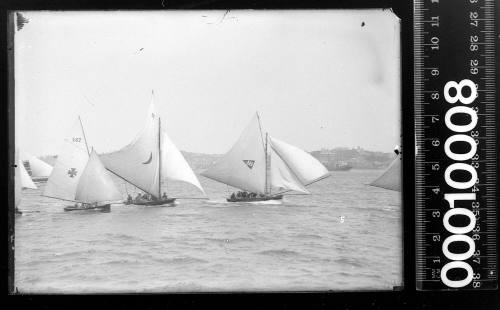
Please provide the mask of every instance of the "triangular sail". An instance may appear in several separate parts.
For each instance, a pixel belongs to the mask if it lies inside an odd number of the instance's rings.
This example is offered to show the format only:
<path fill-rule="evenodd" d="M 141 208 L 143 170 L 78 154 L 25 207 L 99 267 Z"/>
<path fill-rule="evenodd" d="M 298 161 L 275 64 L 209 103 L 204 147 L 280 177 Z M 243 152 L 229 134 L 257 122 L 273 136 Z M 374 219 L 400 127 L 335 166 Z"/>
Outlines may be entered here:
<path fill-rule="evenodd" d="M 145 126 L 139 135 L 128 145 L 117 151 L 100 155 L 100 159 L 106 168 L 140 189 L 156 197 L 158 196 L 159 190 L 159 121 L 158 116 L 155 112 L 154 106 L 152 101 L 148 114 Z"/>
<path fill-rule="evenodd" d="M 286 190 L 291 190 L 308 194 L 310 193 L 300 182 L 294 174 L 287 166 L 287 165 L 275 151 L 271 147 L 270 152 L 270 167 L 269 180 L 272 192 L 280 192 Z"/>
<path fill-rule="evenodd" d="M 191 184 L 197 187 L 201 191 L 205 193 L 198 179 L 180 151 L 173 143 L 169 137 L 166 132 L 162 132 L 161 143 L 161 158 L 162 178 L 165 178 L 176 181 L 183 181 Z"/>
<path fill-rule="evenodd" d="M 18 168 L 19 166 L 20 183 L 22 188 L 37 189 L 37 187 L 33 181 L 32 180 L 25 168 L 21 160 L 19 160 L 17 164 Z"/>
<path fill-rule="evenodd" d="M 395 191 L 401 191 L 401 183 L 402 179 L 401 162 L 402 160 L 401 155 L 398 155 L 389 166 L 383 174 L 371 183 L 369 185 Z"/>
<path fill-rule="evenodd" d="M 59 153 L 55 164 L 44 191 L 44 195 L 50 197 L 68 200 L 74 200 L 77 186 L 88 160 L 88 154 L 82 129 L 80 123 L 76 122 L 71 131 L 72 134 L 64 140 L 61 152 Z"/>
<path fill-rule="evenodd" d="M 14 190 L 15 206 L 17 207 L 21 201 L 22 189 L 23 188 L 37 189 L 37 187 L 31 179 L 24 167 L 24 166 L 19 158 L 18 149 L 15 152 L 15 157 L 14 180 Z"/>
<path fill-rule="evenodd" d="M 328 170 L 315 158 L 308 153 L 294 146 L 269 136 L 271 148 L 278 154 L 297 177 L 304 186 L 329 176 Z"/>
<path fill-rule="evenodd" d="M 29 164 L 31 171 L 31 176 L 34 177 L 47 177 L 51 174 L 53 167 L 43 161 L 32 155 L 26 152 L 22 152 L 21 157 L 22 161 L 27 161 Z"/>
<path fill-rule="evenodd" d="M 266 174 L 266 158 L 257 113 L 252 119 L 234 146 L 213 166 L 202 173 L 202 175 L 225 184 L 244 190 L 256 193 L 265 194 L 266 192 L 265 186 Z"/>
<path fill-rule="evenodd" d="M 122 199 L 121 194 L 118 190 L 110 177 L 109 173 L 101 162 L 96 152 L 93 150 L 90 155 L 88 162 L 82 174 L 76 189 L 75 200 L 78 201 L 88 203 L 117 201 Z"/>

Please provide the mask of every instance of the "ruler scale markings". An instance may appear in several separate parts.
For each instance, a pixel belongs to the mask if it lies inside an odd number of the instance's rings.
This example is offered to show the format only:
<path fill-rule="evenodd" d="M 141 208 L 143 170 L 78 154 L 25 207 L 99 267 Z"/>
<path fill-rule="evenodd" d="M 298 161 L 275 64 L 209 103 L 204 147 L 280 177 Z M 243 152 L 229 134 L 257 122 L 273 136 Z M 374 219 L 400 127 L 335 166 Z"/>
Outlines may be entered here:
<path fill-rule="evenodd" d="M 466 289 L 497 289 L 496 242 L 496 154 L 496 122 L 495 65 L 494 0 L 467 0 L 460 2 L 449 0 L 414 0 L 414 95 L 415 137 L 419 152 L 415 160 L 416 248 L 416 272 L 417 288 L 421 290 Z M 443 269 L 458 261 L 453 253 L 443 255 L 443 241 L 458 234 L 445 229 L 442 217 L 451 209 L 449 203 L 443 198 L 445 194 L 473 194 L 474 200 L 455 200 L 454 210 L 465 210 L 475 217 L 475 226 L 461 236 L 473 240 L 474 254 L 462 260 L 472 269 L 470 276 L 463 279 L 449 271 L 443 273 Z M 477 116 L 477 123 L 470 131 L 462 133 L 473 138 L 477 144 L 475 156 L 467 160 L 455 160 L 445 154 L 443 146 L 449 137 L 458 133 L 444 125 L 444 115 L 452 106 L 465 106 L 473 102 L 470 107 Z M 451 176 L 445 181 L 444 170 L 456 163 L 468 165 L 476 171 L 479 180 L 467 189 L 458 190 L 452 186 Z M 462 102 L 468 94 L 460 92 L 463 79 L 473 81 L 478 96 L 467 103 Z M 445 96 L 444 85 L 455 80 L 455 95 L 449 92 L 448 97 L 459 97 L 454 102 Z M 467 227 L 468 221 L 456 227 Z M 466 150 L 456 154 L 468 154 Z M 432 22 L 439 19 L 439 25 Z M 466 251 L 468 246 L 462 246 Z"/>

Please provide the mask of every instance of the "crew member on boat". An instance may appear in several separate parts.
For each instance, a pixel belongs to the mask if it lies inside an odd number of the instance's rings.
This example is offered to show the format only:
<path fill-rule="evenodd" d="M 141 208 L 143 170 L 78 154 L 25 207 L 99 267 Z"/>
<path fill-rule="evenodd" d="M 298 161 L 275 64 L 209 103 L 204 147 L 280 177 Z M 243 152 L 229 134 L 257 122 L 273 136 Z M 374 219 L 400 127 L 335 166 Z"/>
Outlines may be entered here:
<path fill-rule="evenodd" d="M 168 200 L 168 197 L 166 193 L 167 192 L 163 192 L 162 199 L 166 200 L 167 198 Z"/>

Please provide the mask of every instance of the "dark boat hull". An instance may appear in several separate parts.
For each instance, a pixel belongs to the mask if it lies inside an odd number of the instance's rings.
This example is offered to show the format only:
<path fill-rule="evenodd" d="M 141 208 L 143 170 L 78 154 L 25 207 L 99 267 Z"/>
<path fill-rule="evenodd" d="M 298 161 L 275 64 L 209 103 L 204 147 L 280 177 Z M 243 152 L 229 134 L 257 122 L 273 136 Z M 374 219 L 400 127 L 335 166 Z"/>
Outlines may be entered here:
<path fill-rule="evenodd" d="M 152 201 L 139 201 L 125 202 L 126 205 L 135 205 L 154 206 L 163 205 L 167 204 L 171 204 L 175 202 L 176 198 L 166 198 L 168 199 L 164 199 Z"/>
<path fill-rule="evenodd" d="M 275 195 L 275 196 L 255 197 L 250 198 L 248 197 L 242 198 L 244 197 L 228 198 L 227 197 L 227 201 L 230 202 L 257 202 L 262 201 L 277 200 L 281 200 L 283 197 L 283 195 Z"/>
<path fill-rule="evenodd" d="M 48 177 L 32 177 L 33 182 L 39 183 L 43 183 L 48 181 Z"/>
<path fill-rule="evenodd" d="M 64 208 L 64 211 L 80 211 L 93 210 L 105 212 L 109 212 L 111 208 L 110 204 L 104 204 L 106 205 L 96 206 L 90 205 L 86 205 L 79 207 L 72 206 L 68 206 Z"/>

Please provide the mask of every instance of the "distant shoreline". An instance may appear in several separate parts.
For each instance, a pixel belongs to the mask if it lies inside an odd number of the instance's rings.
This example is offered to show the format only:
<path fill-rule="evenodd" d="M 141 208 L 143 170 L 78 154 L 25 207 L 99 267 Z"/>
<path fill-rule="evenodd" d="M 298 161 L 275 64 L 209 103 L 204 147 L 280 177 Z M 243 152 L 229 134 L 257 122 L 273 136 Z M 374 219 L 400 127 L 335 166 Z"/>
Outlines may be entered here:
<path fill-rule="evenodd" d="M 386 168 L 391 163 L 395 157 L 394 152 L 386 152 L 370 151 L 359 147 L 355 148 L 339 147 L 329 149 L 324 149 L 308 152 L 326 166 L 331 166 L 337 163 L 347 163 L 354 169 L 358 169 L 377 170 Z M 224 154 L 210 154 L 182 151 L 182 153 L 188 162 L 195 171 L 201 171 L 206 169 L 215 163 Z M 46 155 L 38 157 L 42 160 L 53 166 L 57 158 L 57 155 Z M 331 170 L 335 172 L 339 170 Z"/>

